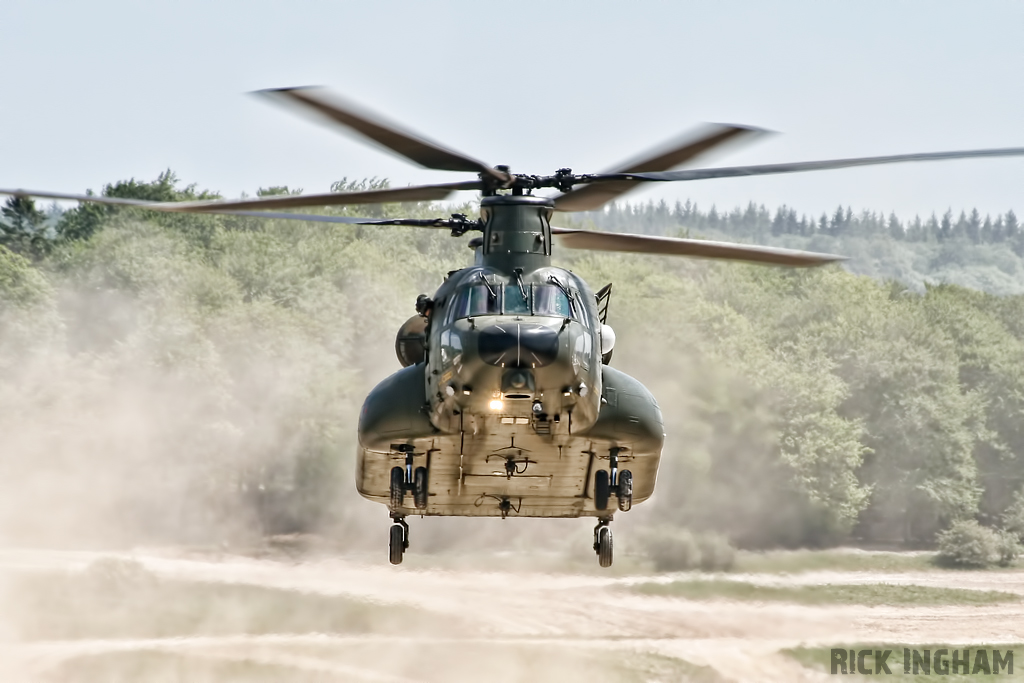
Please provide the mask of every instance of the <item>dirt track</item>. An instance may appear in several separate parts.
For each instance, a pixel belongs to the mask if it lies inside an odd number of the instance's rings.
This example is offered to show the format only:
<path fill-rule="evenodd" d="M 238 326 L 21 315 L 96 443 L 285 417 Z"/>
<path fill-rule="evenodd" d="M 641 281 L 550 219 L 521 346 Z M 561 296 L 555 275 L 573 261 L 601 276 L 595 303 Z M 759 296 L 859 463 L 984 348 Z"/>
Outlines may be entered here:
<path fill-rule="evenodd" d="M 852 644 L 862 642 L 1019 642 L 1024 640 L 1024 603 L 983 606 L 895 607 L 815 606 L 673 599 L 636 595 L 616 588 L 637 578 L 471 571 L 417 570 L 339 560 L 298 563 L 230 557 L 219 559 L 181 559 L 161 552 L 131 554 L 153 573 L 166 578 L 256 585 L 316 594 L 347 595 L 374 602 L 414 605 L 437 613 L 459 617 L 470 622 L 465 632 L 415 639 L 420 643 L 484 642 L 524 644 L 557 642 L 560 647 L 653 652 L 712 667 L 731 680 L 786 681 L 821 680 L 828 678 L 805 669 L 777 651 L 801 644 Z M 207 657 L 273 662 L 302 670 L 337 674 L 341 680 L 393 681 L 409 679 L 311 654 L 308 646 L 345 648 L 360 643 L 408 642 L 408 637 L 300 635 L 268 635 L 130 640 L 126 639 L 0 643 L 0 680 L 29 680 L 63 660 L 86 653 L 138 650 L 186 652 Z M 1024 572 L 911 572 L 905 573 L 817 572 L 797 575 L 745 575 L 737 578 L 765 584 L 852 583 L 891 583 L 1001 590 L 1024 594 Z M 0 551 L 0 569 L 10 571 L 85 567 L 100 554 L 37 551 Z"/>

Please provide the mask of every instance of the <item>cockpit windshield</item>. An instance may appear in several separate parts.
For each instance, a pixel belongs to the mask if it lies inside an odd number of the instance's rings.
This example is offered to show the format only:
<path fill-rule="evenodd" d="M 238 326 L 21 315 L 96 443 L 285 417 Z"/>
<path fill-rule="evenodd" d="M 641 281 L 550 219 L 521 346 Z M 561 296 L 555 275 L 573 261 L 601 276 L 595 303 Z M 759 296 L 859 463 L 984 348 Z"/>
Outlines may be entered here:
<path fill-rule="evenodd" d="M 468 287 L 459 292 L 454 301 L 454 309 L 449 320 L 485 315 L 494 315 L 499 314 L 525 316 L 529 315 L 574 318 L 586 323 L 577 309 L 582 308 L 581 304 L 572 305 L 566 290 L 556 285 L 546 284 L 523 285 L 515 284 L 491 286 L 482 284 Z"/>
<path fill-rule="evenodd" d="M 572 313 L 569 298 L 561 288 L 554 285 L 533 285 L 533 309 L 535 315 L 542 315 L 564 317 L 570 317 Z"/>
<path fill-rule="evenodd" d="M 487 285 L 483 284 L 472 286 L 462 290 L 455 302 L 455 312 L 454 317 L 458 319 L 482 315 L 494 315 L 500 312 L 500 304 L 498 298 L 498 290 Z"/>
<path fill-rule="evenodd" d="M 517 284 L 504 286 L 504 296 L 503 309 L 505 314 L 512 315 L 528 315 L 531 313 L 530 298 L 530 287 L 522 287 Z"/>

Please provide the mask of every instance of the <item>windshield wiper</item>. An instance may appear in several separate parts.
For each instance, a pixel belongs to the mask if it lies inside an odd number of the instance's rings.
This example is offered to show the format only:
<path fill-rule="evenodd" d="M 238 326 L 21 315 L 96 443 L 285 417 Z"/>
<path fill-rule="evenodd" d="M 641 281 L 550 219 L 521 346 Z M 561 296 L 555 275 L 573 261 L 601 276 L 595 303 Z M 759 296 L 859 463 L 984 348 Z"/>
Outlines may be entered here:
<path fill-rule="evenodd" d="M 513 275 L 515 278 L 522 295 L 524 301 L 528 302 L 528 295 L 523 283 L 522 275 L 524 270 L 521 268 L 514 268 Z"/>
<path fill-rule="evenodd" d="M 497 302 L 498 296 L 496 290 L 492 289 L 492 285 L 486 280 L 485 274 L 481 271 L 477 271 L 477 274 L 482 281 L 484 285 L 487 289 L 491 297 Z"/>
<path fill-rule="evenodd" d="M 553 275 L 549 275 L 548 282 L 553 284 L 559 288 L 562 293 L 566 296 L 569 304 L 571 315 L 575 317 L 576 313 L 574 298 L 568 287 L 564 285 Z"/>

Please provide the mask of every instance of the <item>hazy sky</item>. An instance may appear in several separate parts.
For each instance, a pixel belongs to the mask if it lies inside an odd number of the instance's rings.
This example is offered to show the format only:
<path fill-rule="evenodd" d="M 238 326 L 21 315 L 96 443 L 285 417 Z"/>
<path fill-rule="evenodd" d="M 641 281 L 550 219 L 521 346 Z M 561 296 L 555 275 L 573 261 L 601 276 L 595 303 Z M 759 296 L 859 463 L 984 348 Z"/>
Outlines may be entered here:
<path fill-rule="evenodd" d="M 128 177 L 151 179 L 168 167 L 185 180 L 230 196 L 277 183 L 321 192 L 340 177 L 384 176 L 395 184 L 464 178 L 458 174 L 421 170 L 244 93 L 261 88 L 322 83 L 468 155 L 523 172 L 545 174 L 567 165 L 579 172 L 597 172 L 705 121 L 738 122 L 783 133 L 708 161 L 710 165 L 783 162 L 823 158 L 1024 145 L 1024 3 L 1011 1 L 747 2 L 616 1 L 491 3 L 467 0 L 439 2 L 179 1 L 175 2 L 5 0 L 0 48 L 4 93 L 0 100 L 0 186 L 76 192 Z M 1024 211 L 1024 158 L 947 162 L 657 186 L 629 198 L 686 198 L 723 207 L 752 200 L 817 213 L 842 204 L 909 215 L 976 206 L 984 212 Z"/>

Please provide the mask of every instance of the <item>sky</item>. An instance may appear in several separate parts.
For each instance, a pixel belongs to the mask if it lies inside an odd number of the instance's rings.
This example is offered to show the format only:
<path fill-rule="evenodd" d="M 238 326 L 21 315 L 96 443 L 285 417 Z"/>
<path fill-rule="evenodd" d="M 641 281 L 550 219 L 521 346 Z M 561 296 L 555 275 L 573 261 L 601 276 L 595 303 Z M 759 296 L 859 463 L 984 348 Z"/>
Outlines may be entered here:
<path fill-rule="evenodd" d="M 339 178 L 387 177 L 395 185 L 464 179 L 462 174 L 423 170 L 247 93 L 272 86 L 324 85 L 454 149 L 522 173 L 549 174 L 566 165 L 578 172 L 598 172 L 707 121 L 749 124 L 778 132 L 762 141 L 707 159 L 705 165 L 735 165 L 992 147 L 1024 147 L 1024 3 L 1006 0 L 966 3 L 941 0 L 779 1 L 580 1 L 485 3 L 478 0 L 335 2 L 265 0 L 157 3 L 116 0 L 4 0 L 0 64 L 5 65 L 0 111 L 0 187 L 75 192 L 131 177 L 147 181 L 169 167 L 184 181 L 231 196 L 276 184 L 322 193 Z M 983 213 L 1024 212 L 1024 157 L 915 164 L 768 177 L 661 184 L 627 195 L 631 201 L 692 199 L 702 206 L 730 207 L 750 201 L 817 214 L 844 205 L 905 216 L 976 207 Z"/>

